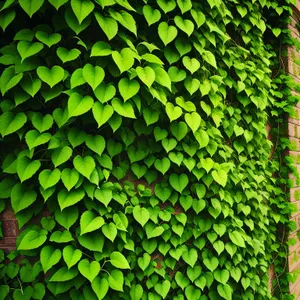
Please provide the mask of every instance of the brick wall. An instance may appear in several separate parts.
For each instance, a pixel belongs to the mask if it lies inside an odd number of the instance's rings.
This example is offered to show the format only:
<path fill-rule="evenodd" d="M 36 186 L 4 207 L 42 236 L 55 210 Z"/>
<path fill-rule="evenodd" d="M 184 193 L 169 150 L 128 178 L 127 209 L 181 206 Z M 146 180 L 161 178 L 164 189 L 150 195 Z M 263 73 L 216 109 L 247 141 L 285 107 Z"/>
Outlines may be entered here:
<path fill-rule="evenodd" d="M 290 201 L 297 207 L 297 211 L 290 217 L 296 222 L 296 229 L 290 234 L 290 238 L 294 238 L 297 242 L 296 244 L 290 247 L 289 251 L 290 251 L 288 260 L 289 270 L 291 272 L 300 271 L 300 242 L 297 236 L 297 233 L 300 229 L 300 185 L 293 176 L 289 176 L 293 180 L 294 186 L 290 190 Z M 300 173 L 300 103 L 298 103 L 294 110 L 295 112 L 293 116 L 288 119 L 288 134 L 293 146 L 292 150 L 289 151 L 289 155 L 294 157 L 295 166 Z M 297 83 L 300 83 L 300 54 L 293 46 L 288 49 L 288 54 L 286 68 L 287 71 Z M 292 37 L 298 39 L 300 42 L 300 35 L 296 25 L 300 19 L 300 0 L 298 0 L 295 7 L 293 7 L 293 15 L 291 18 L 291 24 L 288 25 L 288 29 L 290 30 Z M 290 284 L 290 292 L 296 295 L 296 300 L 300 300 L 300 275 L 294 284 Z M 293 92 L 294 95 L 299 96 L 296 92 Z"/>

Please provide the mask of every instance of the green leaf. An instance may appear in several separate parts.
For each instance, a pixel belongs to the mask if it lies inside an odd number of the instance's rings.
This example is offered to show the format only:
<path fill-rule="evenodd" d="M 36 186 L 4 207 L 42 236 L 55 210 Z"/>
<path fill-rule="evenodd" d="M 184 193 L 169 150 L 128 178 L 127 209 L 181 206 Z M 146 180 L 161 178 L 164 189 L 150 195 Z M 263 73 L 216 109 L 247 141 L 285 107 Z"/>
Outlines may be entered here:
<path fill-rule="evenodd" d="M 222 170 L 215 170 L 211 173 L 212 175 L 214 180 L 218 183 L 224 187 L 225 187 L 227 182 L 227 177 L 228 179 L 226 171 Z"/>
<path fill-rule="evenodd" d="M 189 70 L 191 74 L 192 74 L 197 71 L 200 67 L 200 64 L 198 60 L 194 58 L 192 58 L 192 59 L 187 56 L 184 56 L 182 62 L 183 60 L 183 64 L 187 70 Z"/>
<path fill-rule="evenodd" d="M 3 97 L 5 94 L 5 93 L 14 87 L 20 82 L 23 77 L 23 73 L 16 74 L 15 67 L 11 66 L 11 67 L 6 68 L 1 75 L 0 80 L 0 87 L 2 95 Z"/>
<path fill-rule="evenodd" d="M 75 249 L 73 246 L 69 245 L 63 249 L 63 258 L 67 265 L 69 270 L 72 266 L 76 265 L 81 258 L 82 256 L 82 251 L 78 249 Z"/>
<path fill-rule="evenodd" d="M 182 258 L 188 265 L 190 265 L 193 269 L 198 259 L 198 255 L 197 250 L 192 248 L 193 249 L 188 250 L 184 252 L 183 251 Z"/>
<path fill-rule="evenodd" d="M 182 114 L 182 110 L 179 106 L 175 106 L 170 102 L 169 101 L 166 105 L 166 112 L 170 120 L 170 122 L 171 122 L 179 118 Z"/>
<path fill-rule="evenodd" d="M 74 13 L 79 23 L 80 25 L 86 17 L 94 10 L 95 5 L 91 1 L 87 0 L 71 0 L 71 6 Z"/>
<path fill-rule="evenodd" d="M 118 31 L 118 25 L 116 21 L 112 18 L 108 17 L 105 17 L 98 12 L 95 12 L 95 17 L 99 25 L 103 31 L 106 35 L 108 39 L 109 40 L 113 39 L 116 35 Z"/>
<path fill-rule="evenodd" d="M 150 88 L 155 80 L 156 75 L 155 74 L 154 70 L 150 67 L 147 66 L 143 68 L 142 67 L 138 67 L 136 68 L 136 72 L 140 80 L 147 85 L 148 88 Z"/>
<path fill-rule="evenodd" d="M 113 51 L 112 53 L 112 57 L 114 61 L 118 67 L 120 71 L 120 73 L 122 73 L 129 70 L 133 65 L 134 63 L 134 56 L 132 50 L 129 48 L 123 48 L 120 53 L 117 51 Z"/>
<path fill-rule="evenodd" d="M 161 226 L 154 227 L 156 226 L 153 223 L 149 222 L 145 225 L 145 228 L 147 236 L 148 239 L 153 238 L 160 236 L 164 232 L 164 228 Z"/>
<path fill-rule="evenodd" d="M 54 169 L 53 171 L 46 169 L 39 174 L 39 180 L 40 184 L 43 188 L 45 190 L 51 187 L 56 185 L 59 181 L 61 177 L 61 173 L 59 169 Z"/>
<path fill-rule="evenodd" d="M 21 86 L 25 92 L 29 94 L 32 97 L 34 97 L 36 93 L 40 90 L 41 86 L 41 80 L 39 79 L 32 79 L 29 77 L 25 77 L 27 78 L 23 78 L 23 79 L 21 82 Z"/>
<path fill-rule="evenodd" d="M 155 69 L 154 67 L 155 77 L 155 81 L 161 85 L 167 87 L 171 92 L 171 80 L 168 73 L 161 67 L 156 67 Z"/>
<path fill-rule="evenodd" d="M 117 235 L 117 229 L 115 224 L 111 222 L 112 223 L 106 224 L 101 228 L 104 235 L 106 237 L 113 242 L 114 242 L 115 239 Z"/>
<path fill-rule="evenodd" d="M 71 87 L 71 89 L 73 89 L 78 86 L 82 85 L 86 83 L 86 81 L 83 76 L 82 68 L 80 68 L 76 70 L 72 73 L 70 81 Z"/>
<path fill-rule="evenodd" d="M 34 285 L 34 289 L 32 294 L 32 298 L 35 299 L 39 299 L 39 300 L 44 298 L 46 291 L 44 284 L 40 283 L 35 283 Z"/>
<path fill-rule="evenodd" d="M 187 124 L 193 132 L 194 134 L 197 131 L 200 126 L 202 120 L 200 116 L 197 112 L 193 112 L 190 114 L 186 113 L 185 116 L 185 120 Z"/>
<path fill-rule="evenodd" d="M 55 212 L 55 218 L 58 223 L 62 226 L 68 230 L 76 221 L 78 217 L 79 213 L 77 208 L 73 206 L 74 207 L 70 207 L 66 208 L 62 211 L 61 212 L 58 208 Z"/>
<path fill-rule="evenodd" d="M 84 190 L 80 189 L 79 189 L 69 192 L 65 189 L 62 189 L 58 194 L 58 202 L 61 210 L 65 209 L 67 207 L 74 205 L 80 201 L 81 200 L 82 200 L 85 195 L 85 194 Z"/>
<path fill-rule="evenodd" d="M 76 169 L 72 169 L 67 168 L 63 170 L 61 174 L 61 179 L 64 185 L 67 189 L 69 191 L 76 185 L 79 180 L 80 176 Z"/>
<path fill-rule="evenodd" d="M 215 257 L 211 257 L 213 258 L 205 258 L 203 261 L 204 265 L 212 272 L 218 267 L 219 263 L 218 259 Z"/>
<path fill-rule="evenodd" d="M 53 123 L 53 119 L 51 115 L 49 114 L 48 114 L 44 116 L 39 113 L 35 113 L 32 118 L 32 120 L 31 120 L 34 127 L 41 133 L 48 130 L 52 127 Z"/>
<path fill-rule="evenodd" d="M 150 217 L 150 215 L 147 209 L 146 208 L 142 208 L 138 205 L 134 207 L 133 212 L 134 219 L 143 227 L 148 221 Z"/>
<path fill-rule="evenodd" d="M 180 16 L 175 16 L 174 21 L 177 27 L 187 34 L 189 36 L 193 33 L 194 29 L 194 25 L 193 22 L 187 19 L 184 19 Z"/>
<path fill-rule="evenodd" d="M 17 46 L 17 49 L 20 55 L 22 60 L 20 61 L 22 62 L 27 58 L 35 55 L 41 51 L 44 47 L 44 46 L 42 43 L 36 42 L 33 43 L 28 41 L 20 41 Z"/>
<path fill-rule="evenodd" d="M 110 274 L 108 278 L 108 282 L 111 289 L 118 291 L 123 292 L 124 277 L 122 272 L 118 270 L 113 270 Z"/>
<path fill-rule="evenodd" d="M 170 160 L 166 157 L 165 156 L 162 160 L 158 159 L 155 160 L 154 165 L 156 169 L 164 175 L 169 169 L 171 165 Z"/>
<path fill-rule="evenodd" d="M 98 231 L 94 231 L 94 232 L 83 235 L 78 237 L 78 240 L 81 245 L 90 251 L 94 251 L 101 252 L 103 251 L 104 239 L 104 237 L 102 233 Z"/>
<path fill-rule="evenodd" d="M 36 192 L 32 190 L 27 190 L 23 184 L 17 183 L 13 188 L 11 192 L 11 202 L 14 212 L 17 213 L 22 210 L 28 207 L 29 206 L 36 200 L 37 196 Z"/>
<path fill-rule="evenodd" d="M 40 253 L 40 259 L 41 263 L 44 273 L 45 273 L 49 270 L 60 261 L 61 257 L 61 251 L 58 249 L 56 249 L 51 246 L 44 246 Z"/>
<path fill-rule="evenodd" d="M 105 148 L 106 143 L 104 138 L 100 135 L 95 136 L 91 135 L 87 135 L 85 140 L 87 147 L 96 153 L 100 156 L 101 156 Z"/>
<path fill-rule="evenodd" d="M 176 2 L 173 0 L 157 0 L 157 3 L 160 7 L 165 13 L 166 14 L 171 11 L 175 9 L 176 5 Z"/>
<path fill-rule="evenodd" d="M 100 271 L 100 266 L 99 262 L 95 261 L 89 262 L 88 259 L 84 259 L 80 261 L 78 265 L 78 269 L 81 274 L 91 282 L 93 282 L 93 281 L 99 273 Z"/>
<path fill-rule="evenodd" d="M 20 0 L 19 3 L 23 10 L 28 14 L 30 18 L 40 9 L 44 2 L 44 0 Z"/>
<path fill-rule="evenodd" d="M 130 295 L 131 299 L 132 300 L 140 300 L 142 297 L 143 293 L 143 289 L 141 285 L 139 284 L 135 285 L 131 285 Z"/>
<path fill-rule="evenodd" d="M 98 128 L 102 126 L 103 124 L 107 123 L 109 119 L 110 119 L 114 112 L 112 106 L 108 105 L 103 105 L 103 104 L 99 102 L 95 102 L 92 109 L 93 115 L 98 125 Z"/>
<path fill-rule="evenodd" d="M 178 141 L 182 140 L 186 135 L 188 131 L 188 127 L 187 127 L 186 123 L 182 122 L 177 122 L 179 123 L 172 123 L 170 127 L 171 133 L 175 136 Z"/>
<path fill-rule="evenodd" d="M 91 20 L 90 16 L 84 19 L 82 23 L 80 23 L 75 15 L 72 10 L 68 9 L 65 14 L 65 18 L 66 22 L 68 25 L 76 34 L 77 35 L 84 30 L 90 25 Z"/>
<path fill-rule="evenodd" d="M 177 2 L 182 14 L 183 14 L 188 11 L 191 10 L 192 6 L 192 4 L 191 0 L 177 0 Z"/>
<path fill-rule="evenodd" d="M 178 33 L 178 32 L 177 28 L 171 25 L 169 27 L 168 24 L 165 22 L 163 22 L 159 24 L 158 29 L 158 34 L 165 46 L 167 45 L 175 39 Z"/>
<path fill-rule="evenodd" d="M 52 161 L 55 167 L 55 168 L 69 160 L 73 152 L 71 148 L 67 146 L 63 146 L 65 147 L 55 149 L 51 156 Z"/>
<path fill-rule="evenodd" d="M 49 281 L 52 282 L 64 282 L 69 281 L 76 277 L 78 274 L 78 272 L 76 268 L 69 269 L 65 266 L 61 268 L 55 273 L 53 275 L 50 279 Z"/>
<path fill-rule="evenodd" d="M 31 161 L 29 158 L 24 156 L 17 159 L 17 173 L 20 179 L 21 183 L 30 178 L 37 172 L 41 165 L 40 161 L 36 160 Z"/>
<path fill-rule="evenodd" d="M 111 9 L 109 9 L 109 12 L 110 16 L 118 22 L 124 27 L 131 32 L 134 33 L 135 36 L 137 36 L 137 29 L 135 20 L 132 16 L 132 15 L 127 12 L 123 10 L 121 10 L 118 12 Z"/>
<path fill-rule="evenodd" d="M 217 289 L 218 292 L 221 297 L 227 300 L 231 300 L 232 298 L 232 291 L 233 293 L 231 286 L 227 284 L 223 285 L 224 284 L 218 284 Z"/>
<path fill-rule="evenodd" d="M 203 54 L 203 58 L 204 60 L 215 68 L 217 69 L 216 60 L 214 54 L 209 51 L 204 51 Z"/>
<path fill-rule="evenodd" d="M 72 93 L 68 101 L 68 114 L 69 118 L 74 117 L 76 117 L 82 115 L 86 113 L 93 107 L 94 101 L 92 97 L 90 96 L 86 96 L 82 97 L 80 94 L 76 93 Z"/>
<path fill-rule="evenodd" d="M 79 155 L 78 155 L 74 158 L 73 162 L 75 169 L 81 174 L 88 179 L 89 179 L 92 173 L 96 166 L 94 159 L 90 156 L 87 156 L 83 158 Z"/>
<path fill-rule="evenodd" d="M 206 19 L 204 14 L 201 11 L 193 9 L 191 10 L 191 14 L 193 18 L 196 23 L 198 28 L 204 24 Z"/>
<path fill-rule="evenodd" d="M 97 66 L 93 67 L 91 64 L 87 64 L 83 67 L 83 71 L 82 73 L 83 77 L 90 86 L 92 87 L 93 91 L 100 85 L 103 80 L 105 76 L 105 72 L 104 71 L 101 67 Z"/>
<path fill-rule="evenodd" d="M 51 88 L 63 80 L 64 76 L 64 69 L 59 66 L 54 66 L 50 69 L 44 66 L 41 66 L 37 68 L 37 74 L 41 80 L 48 84 Z"/>
<path fill-rule="evenodd" d="M 16 13 L 14 10 L 7 10 L 3 12 L 0 12 L 0 26 L 2 29 L 4 33 L 9 24 L 11 24 L 14 19 L 15 19 Z"/>
<path fill-rule="evenodd" d="M 44 244 L 47 239 L 47 231 L 42 229 L 38 231 L 36 230 L 31 230 L 26 233 L 23 237 L 18 247 L 18 250 L 28 250 L 35 249 L 39 247 L 43 244 Z"/>
<path fill-rule="evenodd" d="M 48 0 L 49 2 L 50 3 L 54 6 L 57 11 L 61 6 L 62 6 L 70 0 Z"/>
<path fill-rule="evenodd" d="M 161 14 L 159 10 L 157 9 L 151 9 L 153 8 L 149 5 L 144 5 L 143 8 L 143 14 L 149 26 L 150 26 L 155 23 L 159 21 L 161 17 Z"/>
<path fill-rule="evenodd" d="M 111 103 L 114 110 L 120 115 L 124 117 L 136 119 L 135 114 L 131 103 L 127 102 L 123 103 L 117 98 L 114 98 Z"/>
<path fill-rule="evenodd" d="M 118 86 L 119 88 L 120 93 L 124 100 L 125 101 L 131 98 L 137 94 L 140 88 L 140 83 L 135 80 L 130 80 L 126 78 L 122 78 L 119 82 Z"/>
<path fill-rule="evenodd" d="M 56 231 L 51 234 L 49 241 L 57 243 L 67 243 L 73 241 L 75 241 L 74 240 L 70 232 L 66 230 L 62 231 Z"/>
<path fill-rule="evenodd" d="M 110 263 L 115 267 L 121 269 L 130 269 L 129 263 L 128 262 L 126 258 L 119 252 L 115 251 L 110 254 Z"/>
<path fill-rule="evenodd" d="M 246 246 L 243 238 L 240 232 L 239 232 L 235 230 L 236 231 L 229 232 L 229 237 L 232 242 L 236 245 L 240 247 L 245 248 Z"/>
<path fill-rule="evenodd" d="M 200 149 L 206 147 L 209 143 L 209 137 L 206 131 L 202 130 L 198 130 L 198 131 L 194 133 L 194 135 L 200 146 Z"/>
<path fill-rule="evenodd" d="M 159 283 L 155 284 L 154 288 L 157 293 L 164 299 L 166 298 L 168 294 L 171 287 L 171 285 L 170 281 L 166 280 L 165 280 L 161 283 Z"/>
<path fill-rule="evenodd" d="M 107 207 L 110 202 L 112 199 L 112 191 L 110 189 L 104 188 L 100 188 L 102 189 L 96 189 L 95 192 L 95 198 L 102 203 Z"/>
<path fill-rule="evenodd" d="M 59 47 L 56 52 L 58 57 L 59 57 L 62 62 L 64 63 L 75 60 L 80 56 L 81 52 L 81 51 L 75 48 L 70 50 L 67 49 L 62 47 Z"/>
<path fill-rule="evenodd" d="M 108 43 L 101 41 L 99 41 L 94 44 L 91 50 L 91 57 L 99 57 L 111 55 L 112 52 L 111 47 Z"/>
<path fill-rule="evenodd" d="M 182 174 L 178 175 L 174 173 L 169 177 L 170 186 L 171 185 L 173 189 L 174 189 L 180 193 L 182 193 L 182 192 L 188 184 L 189 180 L 188 181 L 188 176 L 186 174 Z"/>
<path fill-rule="evenodd" d="M 51 139 L 51 134 L 49 133 L 44 133 L 40 134 L 37 130 L 31 130 L 26 133 L 25 138 L 27 144 L 30 151 L 36 147 L 46 143 Z"/>
<path fill-rule="evenodd" d="M 3 137 L 7 135 L 11 134 L 17 131 L 23 127 L 27 120 L 25 113 L 21 112 L 15 115 L 13 113 L 9 112 L 4 112 L 0 117 L 0 133 L 2 136 Z"/>
<path fill-rule="evenodd" d="M 97 98 L 101 103 L 105 103 L 111 99 L 116 95 L 116 89 L 113 84 L 106 85 L 106 84 L 102 82 L 97 88 L 94 92 L 94 93 Z"/>
<path fill-rule="evenodd" d="M 94 231 L 98 229 L 105 223 L 104 219 L 100 216 L 98 216 L 96 217 L 94 213 L 91 211 L 87 211 L 83 213 L 80 219 L 80 234 L 82 235 L 86 233 Z"/>
<path fill-rule="evenodd" d="M 45 32 L 41 31 L 37 31 L 35 35 L 36 38 L 41 42 L 49 47 L 49 48 L 56 44 L 58 44 L 61 40 L 61 35 L 57 33 L 51 34 L 49 34 Z"/>
<path fill-rule="evenodd" d="M 98 300 L 102 300 L 105 296 L 107 293 L 109 289 L 109 284 L 107 280 L 108 279 L 102 278 L 100 280 L 100 277 L 96 277 L 93 281 L 92 284 L 92 288 L 94 292 L 97 296 Z"/>

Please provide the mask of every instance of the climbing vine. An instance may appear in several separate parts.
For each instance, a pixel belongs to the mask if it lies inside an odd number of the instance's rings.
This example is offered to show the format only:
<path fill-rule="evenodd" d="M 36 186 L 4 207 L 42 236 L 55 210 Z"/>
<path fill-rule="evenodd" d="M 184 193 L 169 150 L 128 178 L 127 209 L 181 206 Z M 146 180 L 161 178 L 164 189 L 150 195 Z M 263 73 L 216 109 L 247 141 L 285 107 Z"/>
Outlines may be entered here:
<path fill-rule="evenodd" d="M 0 26 L 3 31 L 0 41 L 0 90 L 2 95 L 0 105 L 1 162 L 0 209 L 12 209 L 16 216 L 20 232 L 17 241 L 17 250 L 0 254 L 0 299 L 123 299 L 142 300 L 268 299 L 272 298 L 268 285 L 269 265 L 275 264 L 274 299 L 292 299 L 288 294 L 288 279 L 282 261 L 286 260 L 286 234 L 280 235 L 282 228 L 289 230 L 291 209 L 282 188 L 287 182 L 287 166 L 278 162 L 289 142 L 273 143 L 267 139 L 266 125 L 271 117 L 274 138 L 282 139 L 282 117 L 296 101 L 285 89 L 287 82 L 279 70 L 280 64 L 276 41 L 291 41 L 285 27 L 293 1 L 151 0 L 7 0 L 0 2 Z"/>

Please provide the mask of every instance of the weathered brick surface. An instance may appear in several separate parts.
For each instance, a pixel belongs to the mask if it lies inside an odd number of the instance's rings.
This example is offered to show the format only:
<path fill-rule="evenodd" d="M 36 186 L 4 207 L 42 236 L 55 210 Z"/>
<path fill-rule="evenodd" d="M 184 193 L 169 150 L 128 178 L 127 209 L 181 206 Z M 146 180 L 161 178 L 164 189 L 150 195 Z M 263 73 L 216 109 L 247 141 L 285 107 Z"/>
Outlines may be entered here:
<path fill-rule="evenodd" d="M 0 248 L 6 250 L 11 250 L 15 249 L 17 234 L 18 236 L 18 227 L 15 215 L 14 214 L 11 209 L 7 209 L 1 214 L 0 215 L 0 219 L 2 223 L 3 233 L 4 239 L 0 241 Z"/>
<path fill-rule="evenodd" d="M 288 268 L 290 272 L 293 272 L 300 269 L 300 242 L 296 232 L 300 230 L 300 186 L 294 175 L 289 175 L 293 183 L 293 187 L 290 190 L 290 200 L 298 210 L 292 214 L 291 218 L 296 224 L 296 229 L 290 234 L 290 238 L 294 238 L 297 242 L 289 248 Z M 294 161 L 294 165 L 300 173 L 300 103 L 297 103 L 294 109 L 294 113 L 288 120 L 288 133 L 290 140 L 292 143 L 292 148 L 289 152 L 289 155 L 293 157 Z M 300 53 L 293 47 L 289 47 L 287 53 L 288 53 L 288 57 L 286 61 L 286 70 L 297 83 L 300 83 Z M 300 41 L 300 34 L 296 26 L 300 15 L 300 0 L 299 0 L 293 8 L 294 15 L 291 19 L 291 24 L 288 25 L 288 29 L 290 30 L 292 37 Z M 300 276 L 296 282 L 290 285 L 290 292 L 296 295 L 296 299 L 300 299 Z M 293 96 L 299 96 L 299 93 L 293 91 Z"/>

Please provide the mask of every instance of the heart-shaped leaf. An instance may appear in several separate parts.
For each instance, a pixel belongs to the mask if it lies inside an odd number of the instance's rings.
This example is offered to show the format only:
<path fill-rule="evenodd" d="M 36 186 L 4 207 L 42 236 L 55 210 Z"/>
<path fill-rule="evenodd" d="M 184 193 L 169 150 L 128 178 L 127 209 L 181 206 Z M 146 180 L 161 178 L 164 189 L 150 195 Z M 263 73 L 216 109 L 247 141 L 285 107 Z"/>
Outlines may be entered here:
<path fill-rule="evenodd" d="M 90 64 L 86 64 L 83 68 L 83 72 L 82 73 L 83 77 L 90 86 L 92 87 L 93 91 L 100 85 L 103 80 L 105 76 L 105 72 L 104 71 L 101 67 L 97 66 L 95 66 L 95 67 Z"/>
<path fill-rule="evenodd" d="M 89 262 L 88 259 L 84 259 L 80 261 L 78 265 L 78 269 L 81 274 L 91 282 L 93 282 L 93 281 L 99 273 L 100 271 L 100 266 L 99 262 L 95 261 Z"/>
<path fill-rule="evenodd" d="M 176 27 L 171 25 L 170 26 L 165 22 L 163 22 L 159 24 L 158 29 L 158 34 L 165 46 L 172 42 L 176 37 L 178 33 L 178 31 Z"/>
<path fill-rule="evenodd" d="M 38 40 L 49 47 L 49 48 L 56 44 L 60 42 L 62 37 L 61 36 L 60 34 L 56 33 L 52 34 L 48 34 L 45 32 L 41 31 L 37 31 L 35 35 Z"/>
<path fill-rule="evenodd" d="M 79 116 L 84 114 L 90 110 L 93 106 L 94 102 L 93 98 L 89 96 L 84 96 L 83 98 L 80 94 L 76 93 L 72 93 L 68 101 L 68 114 L 69 118 Z"/>
<path fill-rule="evenodd" d="M 93 115 L 98 125 L 98 128 L 104 124 L 108 122 L 108 121 L 112 116 L 114 112 L 114 111 L 111 105 L 103 105 L 103 104 L 99 102 L 95 102 L 92 109 Z"/>
<path fill-rule="evenodd" d="M 21 57 L 22 61 L 22 62 L 27 58 L 37 54 L 38 53 L 44 48 L 44 45 L 42 43 L 36 42 L 33 43 L 28 41 L 20 41 L 17 46 L 17 49 Z"/>
<path fill-rule="evenodd" d="M 44 66 L 41 66 L 37 68 L 37 74 L 41 80 L 48 84 L 51 88 L 63 80 L 64 76 L 64 69 L 59 66 L 54 66 L 50 69 Z"/>
<path fill-rule="evenodd" d="M 118 86 L 119 88 L 120 93 L 124 100 L 125 101 L 131 98 L 137 94 L 140 88 L 140 85 L 138 81 L 134 80 L 130 80 L 126 78 L 122 78 L 119 82 Z"/>
<path fill-rule="evenodd" d="M 13 133 L 23 127 L 27 120 L 26 114 L 22 112 L 19 113 L 15 115 L 13 113 L 9 112 L 4 112 L 0 117 L 0 133 L 2 136 L 3 137 L 12 133 Z"/>
<path fill-rule="evenodd" d="M 96 216 L 92 211 L 87 211 L 83 213 L 80 219 L 80 234 L 82 235 L 86 233 L 94 231 L 98 229 L 105 223 L 104 219 L 100 216 Z"/>
<path fill-rule="evenodd" d="M 60 58 L 63 63 L 64 63 L 75 60 L 80 56 L 81 52 L 81 51 L 77 49 L 73 49 L 69 50 L 65 48 L 61 47 L 59 47 L 56 52 L 58 57 Z"/>
<path fill-rule="evenodd" d="M 148 5 L 144 5 L 143 8 L 143 14 L 149 26 L 150 26 L 155 23 L 159 21 L 161 17 L 161 14 L 159 10 L 158 9 L 154 9 L 150 6 Z"/>
<path fill-rule="evenodd" d="M 169 177 L 169 179 L 170 185 L 177 191 L 180 193 L 181 193 L 188 184 L 189 180 L 188 181 L 188 176 L 185 174 L 178 175 L 174 173 Z"/>
<path fill-rule="evenodd" d="M 28 14 L 30 18 L 38 11 L 43 4 L 44 2 L 44 0 L 20 0 L 19 3 L 23 10 Z"/>
<path fill-rule="evenodd" d="M 80 25 L 86 17 L 94 10 L 95 5 L 89 0 L 71 0 L 71 6 L 74 13 L 79 23 Z"/>
<path fill-rule="evenodd" d="M 146 223 L 147 223 L 150 217 L 150 215 L 147 209 L 146 208 L 142 208 L 138 205 L 134 207 L 133 212 L 134 219 L 139 223 L 140 223 L 143 228 Z"/>
<path fill-rule="evenodd" d="M 73 246 L 69 245 L 63 249 L 63 258 L 67 265 L 69 270 L 72 266 L 73 266 L 77 264 L 77 262 L 81 259 L 82 255 L 82 251 L 78 249 L 75 249 Z"/>
<path fill-rule="evenodd" d="M 67 207 L 74 205 L 80 201 L 81 200 L 82 200 L 85 194 L 84 190 L 81 190 L 79 189 L 69 192 L 65 189 L 62 189 L 58 194 L 58 202 L 61 210 L 65 209 Z"/>
<path fill-rule="evenodd" d="M 129 70 L 133 65 L 134 63 L 134 56 L 132 50 L 129 48 L 123 48 L 120 53 L 117 51 L 113 51 L 112 53 L 112 57 L 114 61 L 118 67 L 120 71 L 120 73 L 122 73 Z"/>
<path fill-rule="evenodd" d="M 96 166 L 94 159 L 90 156 L 87 156 L 83 158 L 79 155 L 78 155 L 74 158 L 73 162 L 75 169 L 81 174 L 88 179 L 89 179 L 92 173 Z"/>

